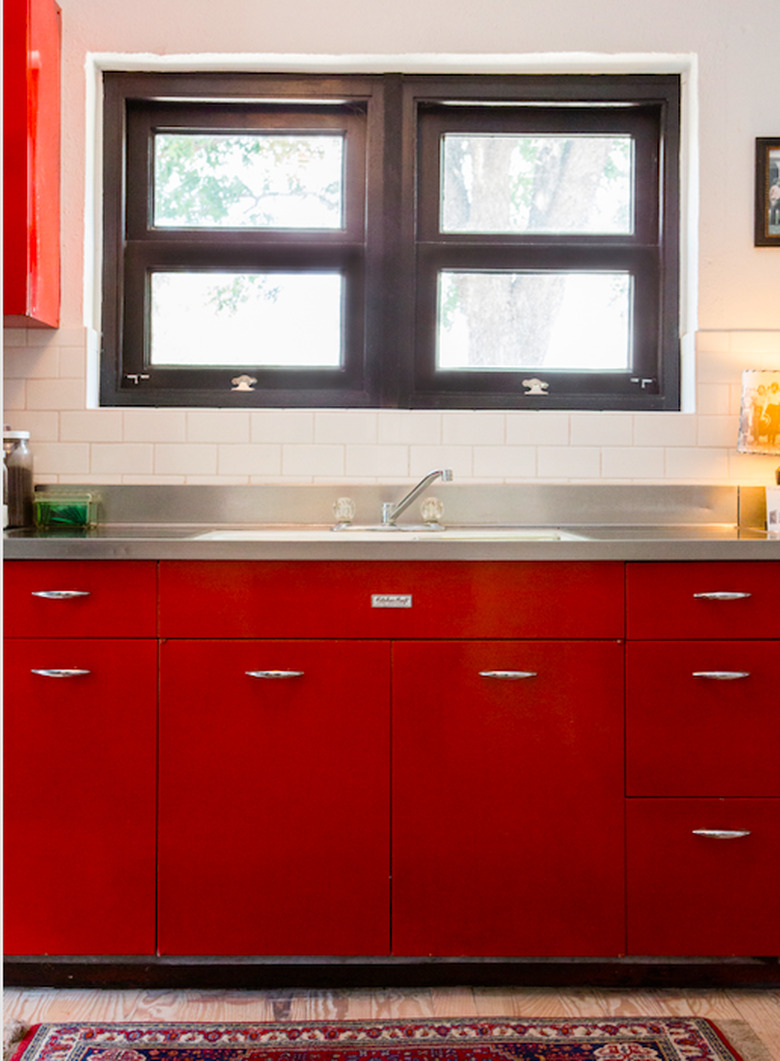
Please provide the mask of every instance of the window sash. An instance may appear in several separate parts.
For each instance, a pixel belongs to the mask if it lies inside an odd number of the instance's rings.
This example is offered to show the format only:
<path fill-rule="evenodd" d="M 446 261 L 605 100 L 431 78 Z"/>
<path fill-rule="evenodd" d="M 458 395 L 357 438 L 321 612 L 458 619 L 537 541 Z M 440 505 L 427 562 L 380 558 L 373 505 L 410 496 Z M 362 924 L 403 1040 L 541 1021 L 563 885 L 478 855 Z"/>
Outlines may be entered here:
<path fill-rule="evenodd" d="M 341 78 L 288 75 L 107 74 L 105 95 L 104 340 L 101 399 L 104 404 L 149 405 L 461 408 L 567 408 L 676 409 L 679 402 L 678 212 L 679 78 L 673 76 L 347 75 Z M 653 188 L 652 195 L 637 194 L 637 219 L 631 234 L 599 235 L 441 233 L 438 224 L 438 130 L 467 128 L 477 105 L 481 111 L 480 132 L 513 128 L 521 116 L 527 128 L 569 128 L 573 114 L 583 131 L 630 127 L 636 139 L 636 186 Z M 631 275 L 635 298 L 632 372 L 555 372 L 555 385 L 543 401 L 526 395 L 516 372 L 435 370 L 436 290 L 439 269 L 623 269 Z M 250 371 L 259 380 L 250 392 L 226 392 L 223 369 L 149 367 L 147 358 L 148 318 L 138 312 L 146 297 L 149 273 L 156 268 L 209 268 L 232 270 L 337 268 L 345 278 L 345 358 L 341 369 L 267 368 Z M 343 230 L 183 228 L 150 225 L 149 139 L 164 115 L 168 127 L 190 129 L 196 112 L 198 128 L 228 129 L 271 120 L 279 128 L 347 129 L 346 224 Z M 264 115 L 246 114 L 258 106 Z M 125 167 L 125 119 L 128 137 Z"/>

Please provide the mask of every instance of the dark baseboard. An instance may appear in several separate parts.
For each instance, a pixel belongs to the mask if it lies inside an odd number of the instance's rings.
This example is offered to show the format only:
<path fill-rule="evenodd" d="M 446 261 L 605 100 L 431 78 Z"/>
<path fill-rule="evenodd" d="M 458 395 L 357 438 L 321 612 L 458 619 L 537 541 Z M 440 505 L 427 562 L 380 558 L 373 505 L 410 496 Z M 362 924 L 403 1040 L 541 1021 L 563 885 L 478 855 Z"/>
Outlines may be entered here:
<path fill-rule="evenodd" d="M 400 987 L 473 986 L 651 988 L 708 988 L 731 987 L 775 988 L 780 986 L 780 959 L 776 957 L 742 958 L 509 959 L 448 959 L 208 957 L 26 957 L 8 957 L 4 964 L 4 982 L 7 987 L 262 989 L 334 989 Z"/>

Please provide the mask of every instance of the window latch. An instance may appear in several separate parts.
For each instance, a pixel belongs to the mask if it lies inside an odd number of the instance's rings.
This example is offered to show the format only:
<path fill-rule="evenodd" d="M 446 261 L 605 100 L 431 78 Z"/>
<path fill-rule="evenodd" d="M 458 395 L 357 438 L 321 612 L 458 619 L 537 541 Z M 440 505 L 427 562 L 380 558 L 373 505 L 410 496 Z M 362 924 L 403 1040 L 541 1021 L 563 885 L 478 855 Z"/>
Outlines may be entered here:
<path fill-rule="evenodd" d="M 142 374 L 125 374 L 125 379 L 132 382 L 136 386 L 140 384 L 142 380 L 143 381 L 150 379 L 150 374 Z"/>
<path fill-rule="evenodd" d="M 655 384 L 656 382 L 655 378 L 630 377 L 630 383 L 638 384 L 642 390 L 646 389 L 646 388 Z"/>

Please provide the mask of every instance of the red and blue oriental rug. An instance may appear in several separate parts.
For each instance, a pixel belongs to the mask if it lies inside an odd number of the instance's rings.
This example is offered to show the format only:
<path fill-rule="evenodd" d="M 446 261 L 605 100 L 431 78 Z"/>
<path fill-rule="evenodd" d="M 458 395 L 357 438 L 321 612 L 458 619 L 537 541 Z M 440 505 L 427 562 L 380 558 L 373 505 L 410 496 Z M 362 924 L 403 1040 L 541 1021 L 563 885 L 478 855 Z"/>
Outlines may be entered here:
<path fill-rule="evenodd" d="M 675 1017 L 638 1019 L 620 1018 L 446 1020 L 230 1024 L 166 1023 L 104 1023 L 41 1024 L 31 1028 L 14 1053 L 11 1061 L 743 1061 L 738 1052 L 730 1045 L 715 1025 L 706 1019 Z"/>

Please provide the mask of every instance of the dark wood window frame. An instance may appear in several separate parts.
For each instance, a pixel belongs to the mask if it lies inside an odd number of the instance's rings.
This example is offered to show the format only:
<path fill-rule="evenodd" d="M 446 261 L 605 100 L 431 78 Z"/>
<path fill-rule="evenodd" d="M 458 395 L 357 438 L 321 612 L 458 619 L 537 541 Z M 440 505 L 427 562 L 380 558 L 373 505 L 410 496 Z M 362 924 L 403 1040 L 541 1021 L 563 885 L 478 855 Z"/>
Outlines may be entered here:
<path fill-rule="evenodd" d="M 101 405 L 117 406 L 489 408 L 670 410 L 679 409 L 679 77 L 672 75 L 347 75 L 343 77 L 282 75 L 105 73 L 104 78 L 104 228 Z M 583 132 L 629 130 L 636 140 L 637 212 L 633 233 L 626 236 L 481 235 L 439 232 L 439 136 L 449 130 L 505 131 L 570 128 L 573 119 Z M 528 395 L 520 383 L 528 372 L 435 370 L 436 285 L 439 268 L 473 269 L 562 270 L 622 269 L 631 274 L 634 290 L 633 363 L 626 372 L 533 370 L 550 385 L 545 395 Z M 341 128 L 347 135 L 346 224 L 339 231 L 156 229 L 150 224 L 152 183 L 150 143 L 153 129 L 256 128 Z M 317 266 L 338 269 L 345 278 L 344 355 L 341 368 L 158 367 L 149 364 L 149 274 L 154 268 L 307 270 Z M 258 381 L 251 391 L 231 390 L 230 379 L 248 370 Z"/>

